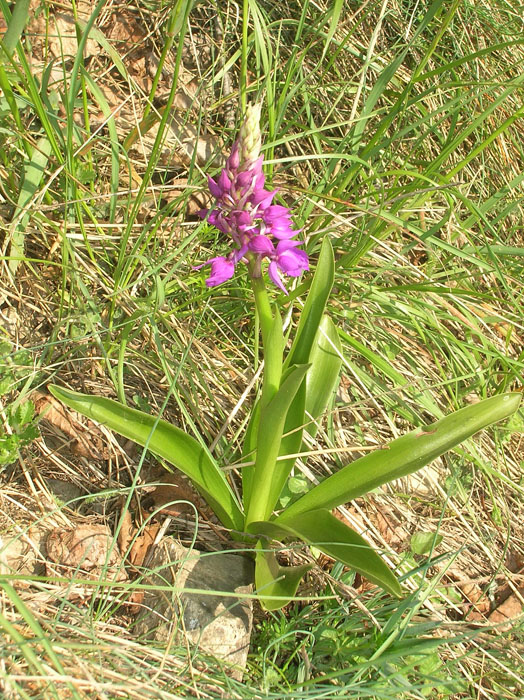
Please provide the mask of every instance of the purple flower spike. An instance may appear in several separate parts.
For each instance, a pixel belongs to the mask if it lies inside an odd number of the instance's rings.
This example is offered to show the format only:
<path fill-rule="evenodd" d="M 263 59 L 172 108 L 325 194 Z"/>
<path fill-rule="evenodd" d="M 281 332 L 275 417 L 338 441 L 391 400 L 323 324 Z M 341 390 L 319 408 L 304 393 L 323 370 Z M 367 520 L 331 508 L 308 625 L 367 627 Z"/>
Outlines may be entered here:
<path fill-rule="evenodd" d="M 239 261 L 256 263 L 250 268 L 254 276 L 261 274 L 262 259 L 269 259 L 268 273 L 271 281 L 287 295 L 280 273 L 296 278 L 309 268 L 307 253 L 300 248 L 300 241 L 292 240 L 299 232 L 293 228 L 290 210 L 285 206 L 273 203 L 277 190 L 269 191 L 264 189 L 263 156 L 259 154 L 261 149 L 260 118 L 260 104 L 247 107 L 246 117 L 225 166 L 216 180 L 208 176 L 209 190 L 216 201 L 213 209 L 200 211 L 199 215 L 223 233 L 231 237 L 234 246 L 228 255 L 211 258 L 206 264 L 211 265 L 211 273 L 206 283 L 210 288 L 230 279 L 234 275 L 235 266 Z"/>

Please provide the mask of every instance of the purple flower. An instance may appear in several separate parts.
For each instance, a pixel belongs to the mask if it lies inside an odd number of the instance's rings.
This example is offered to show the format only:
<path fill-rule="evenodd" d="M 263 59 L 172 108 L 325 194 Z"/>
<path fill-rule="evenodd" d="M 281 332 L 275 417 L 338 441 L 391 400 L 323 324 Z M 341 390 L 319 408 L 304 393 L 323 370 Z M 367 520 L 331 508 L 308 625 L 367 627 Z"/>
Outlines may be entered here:
<path fill-rule="evenodd" d="M 233 276 L 236 264 L 240 261 L 255 260 L 256 264 L 250 267 L 252 274 L 260 274 L 262 260 L 269 259 L 268 274 L 273 283 L 288 294 L 279 273 L 292 277 L 297 277 L 309 268 L 307 253 L 299 248 L 301 242 L 292 240 L 300 231 L 293 229 L 290 210 L 285 206 L 272 203 L 278 190 L 264 190 L 265 180 L 262 168 L 264 157 L 260 155 L 261 139 L 259 123 L 260 115 L 260 105 L 248 106 L 245 120 L 224 168 L 216 180 L 208 176 L 208 187 L 216 202 L 211 209 L 198 212 L 203 219 L 208 214 L 208 222 L 225 234 L 230 236 L 235 246 L 226 257 L 214 257 L 196 268 L 211 264 L 211 272 L 206 282 L 209 287 L 219 285 Z"/>
<path fill-rule="evenodd" d="M 305 251 L 297 248 L 299 242 L 287 240 L 281 240 L 278 244 L 268 268 L 268 273 L 271 280 L 276 285 L 287 295 L 287 291 L 280 277 L 279 272 L 280 271 L 289 276 L 293 277 L 297 277 L 301 275 L 303 271 L 307 271 L 309 267 L 308 257 Z"/>
<path fill-rule="evenodd" d="M 211 265 L 211 273 L 206 282 L 206 286 L 211 287 L 219 285 L 228 280 L 233 276 L 235 269 L 235 261 L 229 259 L 221 256 L 215 257 L 194 268 L 195 269 L 199 269 L 206 265 Z"/>

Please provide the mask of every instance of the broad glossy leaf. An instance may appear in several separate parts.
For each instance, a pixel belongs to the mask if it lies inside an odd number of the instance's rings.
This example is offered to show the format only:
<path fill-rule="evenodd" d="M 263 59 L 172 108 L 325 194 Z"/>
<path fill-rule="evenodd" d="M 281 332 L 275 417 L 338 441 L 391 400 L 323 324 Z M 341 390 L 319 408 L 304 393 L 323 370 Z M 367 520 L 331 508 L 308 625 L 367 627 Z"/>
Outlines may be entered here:
<path fill-rule="evenodd" d="M 279 516 L 279 521 L 283 522 L 304 512 L 321 508 L 331 509 L 360 496 L 383 484 L 416 471 L 484 428 L 511 415 L 518 409 L 522 396 L 517 392 L 495 396 L 468 406 L 430 425 L 417 429 L 344 467 L 326 479 L 294 503 Z"/>
<path fill-rule="evenodd" d="M 279 456 L 290 455 L 294 455 L 300 453 L 303 441 L 303 427 L 306 421 L 305 415 L 306 385 L 304 380 L 298 389 L 292 402 L 288 410 L 284 427 L 282 440 L 280 445 Z M 291 471 L 296 461 L 296 457 L 292 457 L 287 459 L 279 459 L 276 464 L 271 487 L 271 500 L 273 507 L 276 505 Z M 266 517 L 270 517 L 268 513 Z"/>
<path fill-rule="evenodd" d="M 304 307 L 300 315 L 300 319 L 293 343 L 285 362 L 284 369 L 290 367 L 294 364 L 300 365 L 309 362 L 309 357 L 314 340 L 325 309 L 326 304 L 333 285 L 334 277 L 334 255 L 330 240 L 326 235 L 323 241 L 316 269 Z"/>
<path fill-rule="evenodd" d="M 282 523 L 279 517 L 275 521 L 254 522 L 249 525 L 248 529 L 252 534 L 265 535 L 275 539 L 289 538 L 300 539 L 350 567 L 395 596 L 401 596 L 401 589 L 397 579 L 382 559 L 375 551 L 360 535 L 340 521 L 328 511 L 324 509 L 319 509 L 288 518 Z"/>
<path fill-rule="evenodd" d="M 279 455 L 295 455 L 301 452 L 303 440 L 303 426 L 306 425 L 307 432 L 314 436 L 318 428 L 316 422 L 310 422 L 312 418 L 316 420 L 322 416 L 337 384 L 342 358 L 342 351 L 336 328 L 328 316 L 324 314 L 310 353 L 310 367 L 306 375 L 305 381 L 298 390 L 289 409 L 284 429 Z M 272 487 L 273 498 L 276 505 L 297 458 L 295 457 L 277 461 Z"/>
<path fill-rule="evenodd" d="M 339 375 L 342 362 L 342 349 L 337 330 L 330 317 L 324 315 L 320 324 L 310 355 L 310 368 L 306 376 L 306 409 L 307 419 L 312 418 L 316 421 L 322 417 L 339 381 Z M 315 423 L 309 423 L 306 429 L 309 434 L 315 436 L 319 426 Z"/>
<path fill-rule="evenodd" d="M 259 421 L 260 421 L 261 405 L 260 400 L 257 400 L 252 410 L 250 419 L 245 433 L 242 451 L 242 461 L 253 461 L 256 456 L 256 449 Z M 242 468 L 241 472 L 242 476 L 242 488 L 244 508 L 247 512 L 251 495 L 254 472 L 254 464 Z"/>
<path fill-rule="evenodd" d="M 269 611 L 280 609 L 289 603 L 295 595 L 299 582 L 307 571 L 311 569 L 312 565 L 306 565 L 287 567 L 280 567 L 273 551 L 265 549 L 260 541 L 256 544 L 255 577 L 256 592 L 259 594 L 261 603 L 264 609 Z"/>
<path fill-rule="evenodd" d="M 266 519 L 271 514 L 280 493 L 274 494 L 275 489 L 273 481 L 277 467 L 276 461 L 279 453 L 285 422 L 289 407 L 299 388 L 308 369 L 309 365 L 295 366 L 285 374 L 280 388 L 272 400 L 261 411 L 258 430 L 255 469 L 251 487 L 252 491 L 247 511 L 246 522 L 253 520 Z"/>
<path fill-rule="evenodd" d="M 153 453 L 171 463 L 191 479 L 224 525 L 243 532 L 244 518 L 233 493 L 224 475 L 208 451 L 193 438 L 178 428 L 163 420 L 129 407 L 107 398 L 87 395 L 54 385 L 48 387 L 52 395 L 73 409 L 147 448 Z"/>

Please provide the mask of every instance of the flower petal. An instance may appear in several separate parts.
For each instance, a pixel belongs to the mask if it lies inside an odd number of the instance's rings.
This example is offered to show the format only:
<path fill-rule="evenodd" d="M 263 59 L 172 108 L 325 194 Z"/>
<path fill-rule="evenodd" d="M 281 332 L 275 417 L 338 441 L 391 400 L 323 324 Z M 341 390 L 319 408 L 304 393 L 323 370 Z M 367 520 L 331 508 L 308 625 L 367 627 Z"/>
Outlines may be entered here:
<path fill-rule="evenodd" d="M 211 193 L 216 199 L 221 199 L 219 198 L 223 196 L 223 191 L 219 185 L 215 181 L 212 177 L 208 176 L 208 186 Z"/>
<path fill-rule="evenodd" d="M 273 255 L 275 251 L 274 247 L 272 243 L 268 237 L 263 235 L 257 235 L 250 240 L 248 245 L 250 250 L 255 253 L 263 255 Z"/>
<path fill-rule="evenodd" d="M 223 193 L 229 192 L 231 188 L 231 181 L 229 178 L 225 169 L 223 169 L 217 181 L 217 183 Z"/>
<path fill-rule="evenodd" d="M 243 244 L 240 248 L 241 249 L 236 250 L 231 254 L 231 258 L 235 264 L 243 258 L 248 251 L 248 246 L 247 244 Z"/>
<path fill-rule="evenodd" d="M 289 249 L 280 254 L 277 259 L 278 267 L 286 274 L 293 277 L 301 276 L 302 272 L 309 269 L 308 257 L 304 250 L 297 249 Z"/>
<path fill-rule="evenodd" d="M 226 166 L 229 171 L 236 171 L 238 168 L 240 163 L 240 159 L 239 144 L 237 139 L 234 144 L 230 155 L 226 162 Z"/>
<path fill-rule="evenodd" d="M 238 210 L 231 212 L 230 216 L 238 230 L 242 231 L 249 227 L 253 224 L 251 216 L 249 212 L 244 210 Z"/>
<path fill-rule="evenodd" d="M 248 190 L 251 186 L 253 182 L 254 177 L 253 173 L 249 170 L 240 173 L 237 177 L 235 183 L 238 190 L 244 191 Z"/>
<path fill-rule="evenodd" d="M 216 210 L 211 211 L 208 217 L 208 222 L 214 226 L 219 230 L 224 233 L 229 233 L 229 228 L 224 216 L 220 210 L 214 209 Z"/>
<path fill-rule="evenodd" d="M 211 265 L 211 273 L 206 282 L 206 286 L 211 287 L 216 286 L 228 280 L 233 276 L 235 269 L 235 263 L 227 258 L 219 256 L 208 261 Z"/>
<path fill-rule="evenodd" d="M 255 188 L 254 192 L 250 199 L 251 203 L 261 211 L 266 210 L 270 206 L 273 199 L 278 190 L 278 188 L 272 191 L 268 191 L 262 188 L 262 189 Z"/>
<path fill-rule="evenodd" d="M 288 293 L 280 278 L 280 276 L 278 272 L 277 265 L 276 261 L 272 261 L 268 267 L 268 274 L 273 283 L 283 291 L 287 295 Z"/>
<path fill-rule="evenodd" d="M 289 209 L 286 207 L 278 204 L 269 206 L 264 212 L 264 219 L 267 224 L 271 224 L 279 220 L 285 220 L 289 221 L 291 216 Z"/>

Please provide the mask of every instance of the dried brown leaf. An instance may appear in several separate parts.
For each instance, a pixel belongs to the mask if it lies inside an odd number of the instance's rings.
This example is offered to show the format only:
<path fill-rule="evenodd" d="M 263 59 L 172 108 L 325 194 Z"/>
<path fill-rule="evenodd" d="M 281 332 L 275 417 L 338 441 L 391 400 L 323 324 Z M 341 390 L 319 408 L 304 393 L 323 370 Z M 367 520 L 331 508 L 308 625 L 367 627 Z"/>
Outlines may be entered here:
<path fill-rule="evenodd" d="M 148 494 L 147 503 L 149 508 L 174 517 L 194 513 L 194 508 L 189 504 L 194 503 L 199 509 L 202 504 L 202 499 L 192 486 L 179 475 L 173 473 L 162 476 L 162 483 L 155 487 L 153 491 Z"/>
<path fill-rule="evenodd" d="M 108 527 L 104 525 L 94 524 L 80 524 L 76 528 L 68 530 L 61 528 L 56 528 L 49 533 L 46 542 L 46 550 L 48 559 L 56 565 L 47 564 L 47 568 L 50 573 L 57 571 L 62 575 L 68 575 L 75 576 L 79 571 L 84 573 L 87 577 L 97 579 L 103 576 L 119 581 L 127 579 L 121 556 Z"/>
<path fill-rule="evenodd" d="M 129 563 L 135 567 L 142 567 L 150 549 L 154 543 L 160 527 L 160 523 L 149 523 L 142 529 L 141 533 L 135 539 L 131 547 L 129 554 Z"/>
<path fill-rule="evenodd" d="M 503 632 L 508 630 L 513 626 L 516 619 L 521 616 L 523 611 L 521 599 L 517 595 L 516 593 L 513 593 L 489 615 L 488 621 L 493 624 L 497 625 L 496 632 Z"/>
<path fill-rule="evenodd" d="M 104 447 L 104 439 L 96 425 L 92 422 L 86 420 L 85 426 L 81 421 L 79 414 L 68 409 L 52 396 L 36 391 L 31 395 L 36 411 L 44 419 L 60 430 L 66 435 L 72 439 L 71 448 L 76 454 L 97 460 L 106 459 L 109 452 Z"/>
<path fill-rule="evenodd" d="M 474 582 L 458 583 L 458 587 L 461 591 L 463 595 L 470 605 L 465 606 L 472 611 L 468 615 L 468 619 L 472 619 L 472 614 L 474 612 L 483 617 L 489 613 L 490 607 L 490 601 L 480 586 Z"/>
<path fill-rule="evenodd" d="M 125 555 L 133 538 L 134 530 L 131 514 L 128 508 L 123 512 L 117 539 L 117 541 L 120 552 Z"/>

